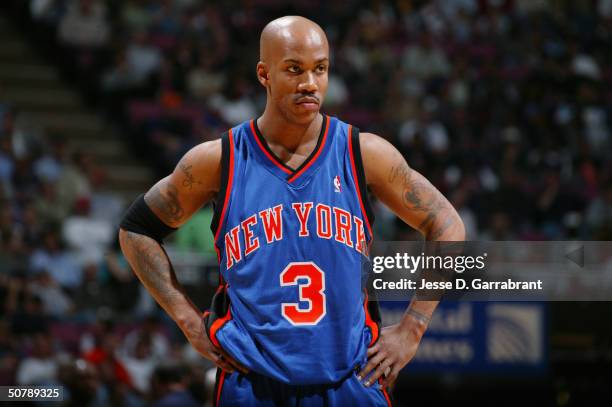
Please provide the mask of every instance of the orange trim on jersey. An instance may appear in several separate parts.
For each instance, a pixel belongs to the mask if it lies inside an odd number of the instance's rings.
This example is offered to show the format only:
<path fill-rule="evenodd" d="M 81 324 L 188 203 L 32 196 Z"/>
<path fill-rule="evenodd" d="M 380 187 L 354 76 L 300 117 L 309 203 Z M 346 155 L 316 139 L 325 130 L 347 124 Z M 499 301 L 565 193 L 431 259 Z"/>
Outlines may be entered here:
<path fill-rule="evenodd" d="M 232 188 L 234 172 L 234 147 L 233 134 L 232 129 L 230 129 L 228 138 L 229 140 L 230 152 L 229 159 L 228 180 L 226 188 L 223 206 L 221 213 L 217 230 L 215 234 L 215 247 L 217 241 L 219 237 L 220 232 L 223 228 L 223 224 L 225 216 L 227 209 L 228 203 Z"/>
<path fill-rule="evenodd" d="M 292 182 L 308 169 L 317 159 L 321 153 L 325 145 L 326 140 L 328 133 L 330 122 L 331 121 L 328 116 L 326 122 L 326 127 L 324 132 L 323 139 L 315 155 L 309 160 L 307 164 L 291 177 L 288 181 L 290 183 Z"/>
<path fill-rule="evenodd" d="M 222 389 L 224 382 L 226 373 L 223 369 L 219 378 L 219 382 L 217 388 L 216 401 L 215 405 L 218 407 Z"/>
<path fill-rule="evenodd" d="M 379 329 L 378 325 L 371 317 L 368 308 L 368 295 L 366 291 L 365 294 L 364 306 L 365 316 L 365 320 L 366 326 L 370 328 L 372 334 L 372 338 L 368 346 L 372 346 L 376 341 L 378 338 L 379 333 Z"/>
<path fill-rule="evenodd" d="M 380 387 L 380 389 L 384 396 L 387 402 L 387 404 L 389 407 L 393 406 L 392 405 L 391 399 L 385 387 Z M 382 385 L 383 379 L 383 377 L 379 377 L 378 382 L 379 385 Z"/>
<path fill-rule="evenodd" d="M 221 231 L 223 229 L 223 225 L 228 205 L 230 195 L 232 190 L 234 173 L 234 147 L 233 132 L 231 128 L 228 133 L 229 147 L 229 160 L 228 179 L 225 194 L 223 206 L 219 220 L 214 238 L 214 246 L 217 256 L 218 264 L 221 265 L 221 251 L 217 244 L 218 239 Z M 219 284 L 222 285 L 223 283 L 223 278 L 220 272 L 219 274 Z"/>
<path fill-rule="evenodd" d="M 221 348 L 221 346 L 216 336 L 217 331 L 228 321 L 232 319 L 231 310 L 231 306 L 228 306 L 228 308 L 227 312 L 225 316 L 214 321 L 210 329 L 210 338 L 212 343 L 216 346 L 220 348 Z"/>
<path fill-rule="evenodd" d="M 250 125 L 251 131 L 253 136 L 257 143 L 260 148 L 264 153 L 270 160 L 271 161 L 287 174 L 291 174 L 293 172 L 292 171 L 284 166 L 280 163 L 278 161 L 274 156 L 270 154 L 267 150 L 262 144 L 257 135 L 254 125 L 254 120 L 251 120 Z"/>
<path fill-rule="evenodd" d="M 371 240 L 373 239 L 373 235 L 369 220 L 367 215 L 361 194 L 359 184 L 359 180 L 358 175 L 356 169 L 352 146 L 352 125 L 349 125 L 348 130 L 348 147 L 352 171 L 359 202 L 362 212 Z"/>
<path fill-rule="evenodd" d="M 385 398 L 387 402 L 389 407 L 393 406 L 392 405 L 390 398 L 390 395 L 389 397 L 388 393 L 384 387 L 382 390 L 382 391 Z"/>

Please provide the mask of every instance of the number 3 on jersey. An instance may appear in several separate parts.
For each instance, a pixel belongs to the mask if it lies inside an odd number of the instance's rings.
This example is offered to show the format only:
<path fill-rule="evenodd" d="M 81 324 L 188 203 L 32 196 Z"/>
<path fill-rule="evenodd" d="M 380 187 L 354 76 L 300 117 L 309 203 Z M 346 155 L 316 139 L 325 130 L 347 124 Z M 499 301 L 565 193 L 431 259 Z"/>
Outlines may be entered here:
<path fill-rule="evenodd" d="M 300 326 L 309 325 L 317 325 L 326 314 L 326 297 L 324 293 L 325 287 L 325 274 L 317 265 L 312 262 L 291 262 L 283 271 L 280 275 L 280 286 L 299 286 L 299 301 L 307 302 L 309 307 L 301 308 L 299 303 L 281 303 L 282 314 L 291 324 Z M 306 279 L 307 283 L 297 283 L 301 279 Z"/>

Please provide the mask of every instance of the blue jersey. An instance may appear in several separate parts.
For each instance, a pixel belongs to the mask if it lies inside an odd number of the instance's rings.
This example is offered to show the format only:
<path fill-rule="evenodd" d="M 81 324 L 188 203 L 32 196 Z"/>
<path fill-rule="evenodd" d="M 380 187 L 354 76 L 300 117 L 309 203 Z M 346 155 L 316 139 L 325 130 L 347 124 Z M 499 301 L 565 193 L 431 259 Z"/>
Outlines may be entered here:
<path fill-rule="evenodd" d="M 299 168 L 291 169 L 281 162 L 269 148 L 255 121 L 244 122 L 223 135 L 222 188 L 216 203 L 212 227 L 220 265 L 221 282 L 210 309 L 205 315 L 206 328 L 211 341 L 250 369 L 284 383 L 300 385 L 337 382 L 350 375 L 357 363 L 363 362 L 367 349 L 378 337 L 378 312 L 369 304 L 363 280 L 368 261 L 368 248 L 372 238 L 371 225 L 372 217 L 367 200 L 365 182 L 359 149 L 359 134 L 357 129 L 333 117 L 324 116 L 320 135 L 315 149 Z"/>

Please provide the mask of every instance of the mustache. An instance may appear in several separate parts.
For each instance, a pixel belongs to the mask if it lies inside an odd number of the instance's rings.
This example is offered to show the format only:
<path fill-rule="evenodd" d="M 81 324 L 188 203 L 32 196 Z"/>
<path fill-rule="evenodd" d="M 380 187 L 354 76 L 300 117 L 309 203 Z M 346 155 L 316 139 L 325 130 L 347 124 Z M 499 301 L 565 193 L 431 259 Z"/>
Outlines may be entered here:
<path fill-rule="evenodd" d="M 316 100 L 317 103 L 320 103 L 320 99 L 314 94 L 299 94 L 301 95 L 294 96 L 293 101 L 297 103 L 305 99 L 312 99 Z"/>

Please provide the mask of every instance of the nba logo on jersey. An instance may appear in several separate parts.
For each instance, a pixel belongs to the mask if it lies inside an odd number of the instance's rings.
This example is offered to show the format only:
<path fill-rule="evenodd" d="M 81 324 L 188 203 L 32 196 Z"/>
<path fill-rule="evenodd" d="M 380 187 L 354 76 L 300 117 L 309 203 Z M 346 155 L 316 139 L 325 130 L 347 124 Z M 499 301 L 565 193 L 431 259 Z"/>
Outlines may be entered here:
<path fill-rule="evenodd" d="M 335 192 L 338 193 L 342 192 L 341 185 L 341 183 L 339 175 L 336 175 L 333 180 L 334 188 L 335 188 Z"/>

